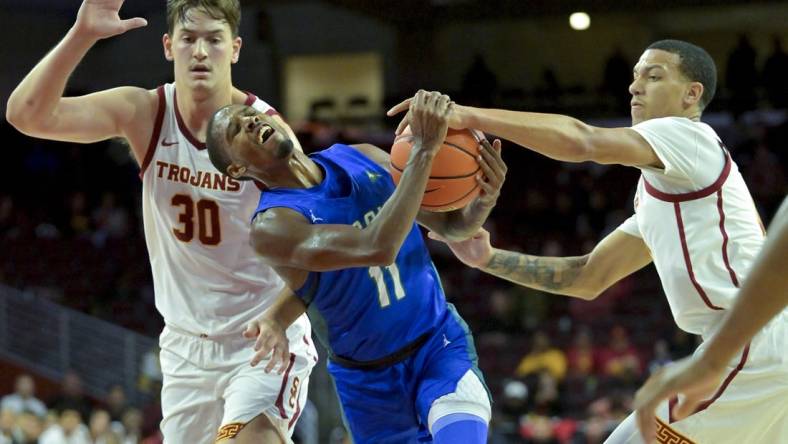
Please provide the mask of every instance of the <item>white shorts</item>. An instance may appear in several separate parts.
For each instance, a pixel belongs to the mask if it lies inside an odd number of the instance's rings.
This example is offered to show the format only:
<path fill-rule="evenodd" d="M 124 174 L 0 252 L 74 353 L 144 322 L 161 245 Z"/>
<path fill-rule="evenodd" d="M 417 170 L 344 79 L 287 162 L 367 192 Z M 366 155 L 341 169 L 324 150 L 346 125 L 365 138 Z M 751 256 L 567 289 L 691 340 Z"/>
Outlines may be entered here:
<path fill-rule="evenodd" d="M 788 309 L 766 326 L 751 342 L 746 354 L 742 352 L 730 363 L 723 383 L 715 395 L 720 394 L 707 407 L 680 421 L 670 422 L 670 401 L 663 402 L 657 410 L 658 424 L 658 443 L 684 444 L 728 443 L 769 444 L 788 442 Z M 632 413 L 617 428 L 605 443 L 609 444 L 642 444 L 637 428 L 635 417 Z"/>
<path fill-rule="evenodd" d="M 250 362 L 254 354 L 253 341 L 243 337 L 241 333 L 217 337 L 202 337 L 165 327 L 160 337 L 160 357 L 163 380 L 161 399 L 163 418 L 160 426 L 166 444 L 194 444 L 209 443 L 233 437 L 251 420 L 264 413 L 284 437 L 290 437 L 295 423 L 306 401 L 309 375 L 317 360 L 317 354 L 311 339 L 311 327 L 305 315 L 299 318 L 287 331 L 290 347 L 290 362 L 284 375 L 264 372 L 266 360 L 261 361 L 256 367 L 251 367 Z"/>

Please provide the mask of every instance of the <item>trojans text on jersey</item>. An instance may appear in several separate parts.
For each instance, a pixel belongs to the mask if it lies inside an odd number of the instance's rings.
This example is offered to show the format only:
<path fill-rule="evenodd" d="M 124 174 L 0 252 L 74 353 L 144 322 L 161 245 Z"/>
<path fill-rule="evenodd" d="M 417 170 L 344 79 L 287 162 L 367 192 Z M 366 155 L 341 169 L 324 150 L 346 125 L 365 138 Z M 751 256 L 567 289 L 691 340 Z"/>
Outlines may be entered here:
<path fill-rule="evenodd" d="M 192 171 L 191 168 L 157 160 L 156 162 L 157 172 L 157 178 L 159 178 L 203 188 L 225 191 L 236 192 L 240 190 L 241 186 L 240 182 L 234 179 L 216 172 L 198 171 Z"/>

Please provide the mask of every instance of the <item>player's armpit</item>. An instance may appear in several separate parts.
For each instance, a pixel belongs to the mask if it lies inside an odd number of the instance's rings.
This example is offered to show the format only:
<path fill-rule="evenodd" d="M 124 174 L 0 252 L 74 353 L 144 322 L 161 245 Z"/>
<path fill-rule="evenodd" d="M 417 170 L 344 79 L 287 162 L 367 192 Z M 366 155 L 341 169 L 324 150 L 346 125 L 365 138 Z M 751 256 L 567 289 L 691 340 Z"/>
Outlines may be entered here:
<path fill-rule="evenodd" d="M 602 164 L 618 164 L 628 166 L 651 166 L 660 168 L 664 167 L 651 146 L 638 132 L 630 128 L 603 128 L 588 126 L 584 141 L 589 160 Z"/>
<path fill-rule="evenodd" d="M 352 267 L 389 265 L 391 260 L 396 257 L 396 253 L 385 239 L 372 239 L 369 230 L 363 230 L 352 225 L 334 224 L 311 224 L 299 213 L 289 208 L 272 208 L 257 215 L 252 222 L 251 239 L 252 246 L 263 259 L 275 267 L 286 267 L 311 271 L 329 271 Z"/>

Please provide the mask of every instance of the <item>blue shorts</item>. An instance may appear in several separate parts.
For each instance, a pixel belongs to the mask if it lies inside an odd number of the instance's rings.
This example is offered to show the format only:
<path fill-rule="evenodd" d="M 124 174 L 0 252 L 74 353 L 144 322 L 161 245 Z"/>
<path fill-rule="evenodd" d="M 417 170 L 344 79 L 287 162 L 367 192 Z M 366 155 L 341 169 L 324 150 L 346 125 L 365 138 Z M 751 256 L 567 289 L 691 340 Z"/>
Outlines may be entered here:
<path fill-rule="evenodd" d="M 433 402 L 440 397 L 455 391 L 458 382 L 468 370 L 473 369 L 484 383 L 483 377 L 477 366 L 477 357 L 472 338 L 466 324 L 458 315 L 450 303 L 441 323 L 422 346 L 405 360 L 382 369 L 368 370 L 345 368 L 329 360 L 328 369 L 334 380 L 344 416 L 356 444 L 413 443 L 433 442 L 427 426 L 428 413 Z"/>

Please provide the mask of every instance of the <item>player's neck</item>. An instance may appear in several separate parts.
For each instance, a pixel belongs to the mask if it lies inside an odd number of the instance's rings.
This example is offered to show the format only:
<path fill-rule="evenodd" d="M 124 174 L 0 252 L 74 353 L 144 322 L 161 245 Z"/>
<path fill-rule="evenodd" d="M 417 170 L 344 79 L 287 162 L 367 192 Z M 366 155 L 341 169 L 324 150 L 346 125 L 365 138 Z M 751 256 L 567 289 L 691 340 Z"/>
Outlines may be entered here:
<path fill-rule="evenodd" d="M 280 177 L 272 181 L 269 188 L 310 188 L 319 185 L 324 179 L 324 175 L 323 171 L 318 164 L 301 151 L 298 150 L 293 153 Z"/>
<path fill-rule="evenodd" d="M 200 140 L 205 140 L 205 135 L 207 124 L 213 114 L 220 108 L 233 103 L 243 103 L 246 95 L 229 84 L 221 88 L 217 88 L 213 90 L 198 90 L 187 88 L 178 88 L 176 82 L 176 104 L 179 113 L 188 129 Z"/>

